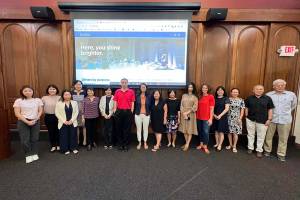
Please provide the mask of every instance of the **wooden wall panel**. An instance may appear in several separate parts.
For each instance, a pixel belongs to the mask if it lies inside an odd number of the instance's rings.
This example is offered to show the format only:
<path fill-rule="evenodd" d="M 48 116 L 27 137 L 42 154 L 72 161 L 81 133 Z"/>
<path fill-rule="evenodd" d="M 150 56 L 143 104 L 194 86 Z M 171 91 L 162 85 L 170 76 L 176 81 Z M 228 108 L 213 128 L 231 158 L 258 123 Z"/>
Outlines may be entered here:
<path fill-rule="evenodd" d="M 288 24 L 282 23 L 284 24 L 272 24 L 270 32 L 270 42 L 268 54 L 266 71 L 265 78 L 265 85 L 268 90 L 272 89 L 272 81 L 279 78 L 283 79 L 287 81 L 287 89 L 291 90 L 297 93 L 298 89 L 298 85 L 300 69 L 299 67 L 300 61 L 300 55 L 299 57 L 300 52 L 296 53 L 294 57 L 279 57 L 277 50 L 283 45 L 295 45 L 300 50 L 300 24 Z"/>
<path fill-rule="evenodd" d="M 3 71 L 4 79 L 4 83 L 6 88 L 5 93 L 6 101 L 9 111 L 8 115 L 10 123 L 15 123 L 16 119 L 15 119 L 12 107 L 16 97 L 19 97 L 19 91 L 22 86 L 26 84 L 32 85 L 34 88 L 33 73 L 33 65 L 31 39 L 31 24 L 27 23 L 4 23 L 0 25 L 1 38 L 2 44 L 1 50 Z"/>
<path fill-rule="evenodd" d="M 202 82 L 202 78 L 203 74 L 201 64 L 202 66 L 203 56 L 203 50 L 204 32 L 204 27 L 203 23 L 191 23 L 193 24 L 197 24 L 197 52 L 196 57 L 197 63 L 196 61 L 195 78 L 195 83 L 197 88 L 200 88 L 200 86 Z"/>
<path fill-rule="evenodd" d="M 216 88 L 216 87 L 221 85 L 227 87 L 229 86 L 230 74 L 231 69 L 232 49 L 232 43 L 233 29 L 232 25 L 213 24 L 215 25 L 205 25 L 204 28 L 203 49 L 202 56 L 202 62 L 200 66 L 202 75 L 201 76 L 201 83 L 205 83 L 209 84 L 212 88 Z"/>
<path fill-rule="evenodd" d="M 0 159 L 3 159 L 9 157 L 11 153 L 10 140 L 10 136 L 8 126 L 8 113 L 7 106 L 5 100 L 5 93 L 4 78 L 2 60 L 2 56 L 0 53 L 0 95 L 1 93 L 0 100 Z M 0 50 L 3 45 L 1 39 L 0 41 Z M 1 34 L 0 32 L 0 36 L 1 38 Z"/>
<path fill-rule="evenodd" d="M 37 76 L 38 88 L 40 96 L 45 95 L 45 90 L 48 84 L 52 83 L 57 85 L 61 91 L 64 87 L 64 67 L 63 62 L 64 58 L 63 54 L 62 37 L 61 31 L 59 25 L 53 25 L 45 24 L 37 27 L 34 31 L 35 47 L 36 45 L 35 52 L 36 58 L 35 60 L 37 72 Z"/>
<path fill-rule="evenodd" d="M 189 39 L 189 43 L 188 56 L 189 54 L 188 63 L 188 79 L 193 82 L 195 82 L 196 78 L 197 57 L 198 41 L 198 28 L 199 24 L 195 23 L 191 25 Z"/>
<path fill-rule="evenodd" d="M 8 158 L 11 154 L 11 148 L 10 141 L 11 141 L 9 132 L 8 123 L 8 115 L 7 110 L 0 108 L 0 160 L 6 158 Z"/>
<path fill-rule="evenodd" d="M 231 87 L 236 87 L 240 88 L 241 92 L 241 97 L 246 97 L 252 93 L 253 86 L 257 84 L 263 84 L 263 76 L 265 65 L 265 61 L 268 33 L 268 25 L 262 25 L 260 26 L 256 25 L 239 25 L 241 26 L 236 26 L 234 48 L 234 55 L 232 69 L 232 80 Z"/>
<path fill-rule="evenodd" d="M 30 33 L 31 31 L 29 26 L 25 24 L 4 24 L 4 25 L 1 31 L 3 36 L 2 38 L 3 44 L 2 48 L 3 62 L 3 66 L 4 74 L 6 85 L 9 89 L 6 94 L 10 98 L 14 98 L 16 93 L 17 95 L 20 87 L 25 84 L 32 84 L 31 76 L 32 68 L 32 63 L 30 57 L 28 55 L 31 48 L 30 43 Z"/>
<path fill-rule="evenodd" d="M 64 54 L 65 78 L 65 88 L 67 88 L 71 86 L 74 75 L 73 71 L 74 61 L 74 48 L 73 31 L 70 22 L 64 22 L 62 23 L 63 31 L 63 38 Z"/>
<path fill-rule="evenodd" d="M 0 52 L 0 94 L 3 94 L 0 97 L 0 109 L 5 109 L 7 108 L 6 101 L 5 93 L 4 76 L 3 70 L 2 59 L 2 55 Z M 0 51 L 1 53 L 2 45 L 3 45 L 1 39 L 0 41 Z M 1 32 L 0 34 L 0 39 L 1 37 Z"/>

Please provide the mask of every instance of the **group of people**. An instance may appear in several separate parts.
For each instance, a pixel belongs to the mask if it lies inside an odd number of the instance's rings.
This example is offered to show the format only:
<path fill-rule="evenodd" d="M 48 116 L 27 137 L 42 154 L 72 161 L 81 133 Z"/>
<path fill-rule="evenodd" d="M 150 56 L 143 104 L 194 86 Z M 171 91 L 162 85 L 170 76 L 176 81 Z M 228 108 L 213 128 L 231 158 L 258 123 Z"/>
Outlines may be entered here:
<path fill-rule="evenodd" d="M 198 135 L 199 141 L 198 149 L 209 155 L 209 132 L 215 133 L 215 145 L 216 151 L 221 151 L 223 147 L 224 135 L 228 136 L 228 144 L 225 148 L 237 154 L 238 135 L 242 134 L 242 121 L 245 116 L 246 122 L 248 145 L 248 153 L 252 154 L 254 150 L 255 135 L 257 136 L 256 147 L 256 154 L 260 159 L 264 155 L 269 157 L 272 150 L 273 137 L 276 129 L 279 137 L 277 153 L 279 161 L 285 161 L 288 139 L 292 121 L 292 112 L 298 103 L 295 93 L 285 90 L 286 82 L 280 78 L 273 82 L 273 91 L 264 94 L 264 88 L 261 84 L 254 86 L 252 95 L 244 100 L 239 97 L 240 92 L 238 88 L 231 88 L 229 97 L 224 86 L 217 87 L 213 96 L 211 89 L 207 84 L 202 84 L 198 93 L 194 83 L 188 83 L 186 93 L 182 95 L 181 100 L 177 98 L 175 89 L 168 89 L 168 99 L 163 99 L 160 90 L 155 89 L 150 95 L 146 84 L 142 83 L 136 95 L 133 89 L 128 88 L 128 81 L 125 77 L 121 82 L 121 88 L 116 90 L 113 96 L 110 86 L 105 89 L 105 95 L 100 98 L 94 95 L 94 88 L 83 89 L 83 84 L 79 79 L 74 82 L 72 90 L 64 89 L 59 97 L 59 89 L 53 83 L 46 88 L 46 95 L 41 98 L 34 98 L 34 89 L 29 86 L 23 86 L 20 91 L 21 98 L 17 99 L 13 105 L 15 114 L 18 120 L 17 125 L 20 136 L 21 143 L 25 152 L 26 164 L 39 159 L 37 143 L 39 139 L 40 119 L 44 112 L 45 124 L 48 130 L 51 147 L 50 152 L 60 151 L 65 154 L 78 153 L 79 137 L 82 131 L 82 143 L 89 150 L 96 146 L 95 139 L 98 121 L 100 114 L 103 118 L 104 149 L 113 149 L 113 132 L 116 133 L 118 151 L 128 151 L 132 122 L 135 122 L 138 142 L 137 149 L 148 149 L 148 131 L 150 123 L 155 136 L 156 142 L 151 150 L 155 152 L 160 150 L 162 135 L 167 134 L 167 147 L 176 147 L 176 137 L 178 131 L 184 134 L 185 143 L 181 148 L 186 152 L 190 147 L 190 143 L 193 135 Z"/>

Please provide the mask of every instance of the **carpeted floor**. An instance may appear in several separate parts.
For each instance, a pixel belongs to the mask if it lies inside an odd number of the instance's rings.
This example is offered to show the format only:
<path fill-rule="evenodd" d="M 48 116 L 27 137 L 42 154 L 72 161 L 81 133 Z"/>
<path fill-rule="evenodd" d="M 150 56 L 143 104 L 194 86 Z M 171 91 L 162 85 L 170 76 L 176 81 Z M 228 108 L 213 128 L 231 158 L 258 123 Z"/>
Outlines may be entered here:
<path fill-rule="evenodd" d="M 175 200 L 203 200 L 207 199 L 238 200 L 287 200 L 300 200 L 300 151 L 291 146 L 289 148 L 287 162 L 283 163 L 278 161 L 275 157 L 259 159 L 252 155 L 247 155 L 245 147 L 241 147 L 236 155 L 226 149 L 219 153 L 212 150 L 211 154 L 207 155 L 195 149 L 184 152 L 178 149 L 170 149 L 163 147 L 161 151 L 154 153 L 149 150 L 137 151 L 133 143 L 129 152 L 119 152 L 115 150 L 105 150 L 99 147 L 88 153 L 83 147 L 77 155 L 65 155 L 48 152 L 48 144 L 45 140 L 40 142 L 40 160 L 26 165 L 19 142 L 13 141 L 12 146 L 15 153 L 11 158 L 0 161 L 0 200 L 12 200 L 16 199 L 25 200 L 72 200 L 92 200 L 97 199 L 132 200 L 136 199 L 141 200 L 171 199 Z"/>

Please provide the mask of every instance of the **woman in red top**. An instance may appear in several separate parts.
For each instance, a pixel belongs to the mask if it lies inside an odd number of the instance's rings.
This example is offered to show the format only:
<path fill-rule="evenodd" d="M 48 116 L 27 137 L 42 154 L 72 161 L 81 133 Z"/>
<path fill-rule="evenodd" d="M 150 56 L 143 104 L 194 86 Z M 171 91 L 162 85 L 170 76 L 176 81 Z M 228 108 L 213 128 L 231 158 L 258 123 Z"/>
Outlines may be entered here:
<path fill-rule="evenodd" d="M 198 108 L 196 118 L 197 116 L 197 125 L 198 133 L 200 141 L 200 145 L 196 148 L 200 150 L 202 149 L 205 153 L 209 154 L 209 151 L 207 147 L 209 140 L 209 126 L 211 126 L 213 117 L 214 108 L 215 104 L 215 100 L 213 95 L 209 94 L 210 89 L 208 85 L 204 83 L 201 87 L 201 91 L 199 93 Z"/>

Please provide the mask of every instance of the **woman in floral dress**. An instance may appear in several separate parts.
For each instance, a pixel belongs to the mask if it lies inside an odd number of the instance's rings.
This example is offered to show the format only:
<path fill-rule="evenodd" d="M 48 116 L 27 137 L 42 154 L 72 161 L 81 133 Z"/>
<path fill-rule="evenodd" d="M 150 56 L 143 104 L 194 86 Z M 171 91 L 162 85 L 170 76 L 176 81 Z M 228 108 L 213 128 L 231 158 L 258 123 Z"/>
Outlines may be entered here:
<path fill-rule="evenodd" d="M 226 148 L 227 150 L 232 149 L 233 153 L 237 153 L 237 149 L 236 146 L 238 139 L 238 135 L 242 134 L 242 120 L 244 113 L 245 105 L 244 100 L 238 97 L 240 92 L 239 93 L 239 89 L 235 88 L 234 87 L 231 91 L 231 97 L 229 98 L 230 102 L 230 108 L 228 114 L 229 131 L 230 131 L 228 135 L 229 144 Z"/>

